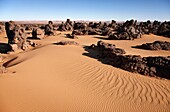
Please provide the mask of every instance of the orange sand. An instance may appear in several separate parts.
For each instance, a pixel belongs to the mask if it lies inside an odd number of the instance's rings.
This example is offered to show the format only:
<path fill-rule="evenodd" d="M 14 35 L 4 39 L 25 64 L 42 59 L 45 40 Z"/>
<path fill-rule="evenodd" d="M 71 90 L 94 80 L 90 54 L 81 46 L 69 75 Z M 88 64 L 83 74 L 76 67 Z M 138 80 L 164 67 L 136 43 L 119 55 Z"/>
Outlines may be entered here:
<path fill-rule="evenodd" d="M 49 37 L 43 40 L 34 40 L 46 46 L 28 52 L 12 55 L 5 61 L 18 57 L 7 65 L 9 71 L 17 71 L 14 73 L 0 74 L 0 112 L 112 112 L 116 111 L 121 112 L 170 112 L 170 81 L 166 80 L 153 78 L 132 73 L 102 63 L 94 59 L 82 54 L 87 53 L 83 47 L 96 43 L 100 40 L 107 42 L 116 44 L 116 46 L 124 49 L 129 54 L 139 54 L 142 56 L 159 56 L 157 55 L 165 56 L 170 55 L 170 51 L 150 51 L 131 48 L 133 46 L 148 42 L 152 42 L 156 40 L 163 40 L 170 41 L 169 38 L 151 35 L 146 35 L 139 39 L 133 41 L 129 40 L 116 41 L 112 40 L 103 40 L 104 37 L 94 36 L 77 36 L 80 38 L 73 40 L 81 44 L 78 46 L 59 46 L 52 44 L 61 40 L 71 40 L 73 39 L 64 38 L 64 32 L 61 35 Z"/>

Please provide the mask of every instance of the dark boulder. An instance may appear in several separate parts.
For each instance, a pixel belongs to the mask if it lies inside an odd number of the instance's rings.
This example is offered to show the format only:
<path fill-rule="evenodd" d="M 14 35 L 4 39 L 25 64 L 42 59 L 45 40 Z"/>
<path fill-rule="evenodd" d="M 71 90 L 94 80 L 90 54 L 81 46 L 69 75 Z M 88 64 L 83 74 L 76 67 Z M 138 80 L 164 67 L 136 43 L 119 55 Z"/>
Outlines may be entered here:
<path fill-rule="evenodd" d="M 50 20 L 46 26 L 45 24 L 45 35 L 52 36 L 56 35 L 55 34 L 53 27 L 53 22 L 51 21 Z"/>
<path fill-rule="evenodd" d="M 164 41 L 156 41 L 152 43 L 141 44 L 143 45 L 133 46 L 136 48 L 144 49 L 149 50 L 170 50 L 170 42 Z"/>
<path fill-rule="evenodd" d="M 44 34 L 43 30 L 39 29 L 41 28 L 36 27 L 34 29 L 33 27 L 32 34 L 32 38 L 37 39 L 43 39 L 44 38 Z"/>

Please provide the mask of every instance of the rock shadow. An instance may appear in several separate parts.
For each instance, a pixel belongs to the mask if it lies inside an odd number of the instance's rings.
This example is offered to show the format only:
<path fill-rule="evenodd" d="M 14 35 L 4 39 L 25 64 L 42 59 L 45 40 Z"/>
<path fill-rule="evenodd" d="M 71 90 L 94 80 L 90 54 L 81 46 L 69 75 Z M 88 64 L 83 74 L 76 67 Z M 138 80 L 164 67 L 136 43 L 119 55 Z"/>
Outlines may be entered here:
<path fill-rule="evenodd" d="M 39 38 L 31 37 L 27 37 L 27 39 L 32 40 L 42 40 Z"/>
<path fill-rule="evenodd" d="M 84 49 L 87 53 L 83 53 L 82 55 L 95 59 L 99 61 L 104 64 L 111 65 L 108 60 L 100 55 L 98 49 L 92 48 L 89 47 L 89 46 L 85 46 L 83 47 Z"/>
<path fill-rule="evenodd" d="M 92 38 L 96 38 L 102 40 L 109 40 L 109 39 L 105 37 L 96 36 Z"/>
<path fill-rule="evenodd" d="M 9 52 L 10 51 L 12 51 L 12 48 L 9 44 L 5 43 L 0 43 L 0 53 L 4 53 L 5 54 Z"/>

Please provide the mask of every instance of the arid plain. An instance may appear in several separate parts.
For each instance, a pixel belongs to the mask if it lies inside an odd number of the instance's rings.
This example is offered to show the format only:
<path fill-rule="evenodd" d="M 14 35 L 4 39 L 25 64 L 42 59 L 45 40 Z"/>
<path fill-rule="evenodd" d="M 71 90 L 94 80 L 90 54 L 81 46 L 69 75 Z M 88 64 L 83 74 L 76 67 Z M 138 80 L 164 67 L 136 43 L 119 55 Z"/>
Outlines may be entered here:
<path fill-rule="evenodd" d="M 95 52 L 88 52 L 87 47 L 93 44 L 97 45 L 97 42 L 101 40 L 107 43 L 114 44 L 118 48 L 124 49 L 127 55 L 140 55 L 141 57 L 154 56 L 170 56 L 170 51 L 164 50 L 144 50 L 131 47 L 134 46 L 157 41 L 165 41 L 170 42 L 170 38 L 165 37 L 152 34 L 144 34 L 139 38 L 132 40 L 108 40 L 107 36 L 95 35 L 76 35 L 77 39 L 66 38 L 66 34 L 72 34 L 72 31 L 55 31 L 56 35 L 51 35 L 40 40 L 38 39 L 29 39 L 38 44 L 38 46 L 25 51 L 19 51 L 0 54 L 6 58 L 2 58 L 2 62 L 6 68 L 7 72 L 0 74 L 0 112 L 115 112 L 113 111 L 122 112 L 170 112 L 170 83 L 169 79 L 163 78 L 146 76 L 138 73 L 133 73 L 111 65 L 103 63 L 96 58 L 99 55 Z M 54 44 L 61 41 L 73 41 L 78 43 L 78 45 L 60 45 Z M 0 43 L 8 43 L 6 32 L 0 33 Z M 32 30 L 28 30 L 25 34 L 30 38 Z"/>

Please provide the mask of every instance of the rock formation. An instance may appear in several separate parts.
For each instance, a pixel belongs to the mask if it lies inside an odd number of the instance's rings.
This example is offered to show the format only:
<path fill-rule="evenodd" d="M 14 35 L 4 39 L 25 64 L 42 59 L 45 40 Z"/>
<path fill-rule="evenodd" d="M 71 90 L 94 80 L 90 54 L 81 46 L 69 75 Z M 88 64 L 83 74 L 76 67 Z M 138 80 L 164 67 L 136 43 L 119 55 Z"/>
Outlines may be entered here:
<path fill-rule="evenodd" d="M 34 47 L 36 44 L 26 39 L 27 38 L 26 35 L 25 30 L 21 27 L 20 26 L 15 24 L 13 21 L 8 21 L 10 22 L 6 22 L 5 25 L 6 32 L 8 39 L 8 43 L 12 48 L 14 51 L 18 49 L 26 50 L 30 48 L 32 46 Z"/>
<path fill-rule="evenodd" d="M 139 73 L 144 75 L 156 77 L 160 77 L 170 79 L 170 58 L 168 57 L 142 57 L 139 55 L 125 55 L 125 51 L 122 49 L 116 48 L 114 44 L 104 43 L 106 42 L 99 41 L 97 44 L 97 46 L 92 45 L 88 48 L 92 48 L 97 50 L 99 54 L 100 58 L 104 58 L 110 64 L 116 67 L 132 72 Z"/>
<path fill-rule="evenodd" d="M 50 20 L 46 26 L 45 24 L 45 35 L 50 36 L 52 35 L 53 37 L 55 34 L 53 27 L 53 22 L 51 21 Z"/>
<path fill-rule="evenodd" d="M 115 20 L 112 20 L 110 24 L 107 26 L 114 29 L 116 29 L 118 25 Z"/>
<path fill-rule="evenodd" d="M 169 37 L 170 39 L 170 21 L 168 22 L 167 23 L 166 21 L 162 23 L 159 27 L 157 31 L 157 35 L 166 36 L 164 37 Z"/>
<path fill-rule="evenodd" d="M 34 29 L 33 27 L 32 33 L 32 37 L 35 39 L 43 39 L 44 38 L 44 34 L 43 30 L 39 29 L 41 28 L 36 27 Z"/>
<path fill-rule="evenodd" d="M 83 22 L 84 23 L 80 22 L 74 23 L 73 26 L 74 31 L 72 32 L 76 35 L 97 35 L 108 36 L 108 39 L 115 40 L 133 40 L 139 38 L 144 34 L 148 34 L 153 33 L 151 34 L 159 35 L 163 36 L 170 37 L 170 22 L 162 22 L 156 21 L 152 22 L 148 20 L 149 21 L 143 22 L 137 22 L 137 20 L 132 20 L 134 19 L 130 20 L 125 21 L 127 22 L 121 23 L 117 23 L 113 19 L 111 23 L 107 25 L 107 23 L 103 23 L 99 22 L 100 23 L 94 22 L 89 22 L 88 24 Z M 66 31 L 66 29 L 64 23 L 60 26 L 61 28 L 59 29 L 64 29 L 61 31 Z"/>
<path fill-rule="evenodd" d="M 73 25 L 74 31 L 73 30 L 72 34 L 79 35 L 99 35 L 103 34 L 101 32 L 103 31 L 99 28 L 101 27 L 101 23 L 96 23 L 90 22 L 88 26 L 86 23 L 82 23 L 78 22 L 79 23 L 74 23 L 74 27 Z"/>
<path fill-rule="evenodd" d="M 73 25 L 72 21 L 69 20 L 71 19 L 67 19 L 65 23 L 63 22 L 60 24 L 58 30 L 61 31 L 72 31 L 73 29 Z"/>
<path fill-rule="evenodd" d="M 148 43 L 136 46 L 134 47 L 137 48 L 149 50 L 170 50 L 170 42 L 164 41 L 156 41 L 152 43 Z"/>
<path fill-rule="evenodd" d="M 138 38 L 142 37 L 141 36 L 141 33 L 139 29 L 137 27 L 137 21 L 131 20 L 130 21 L 126 21 L 126 22 L 122 24 L 124 25 L 119 26 L 115 31 L 117 32 L 111 32 L 108 37 L 108 39 L 119 40 L 132 40 Z"/>

